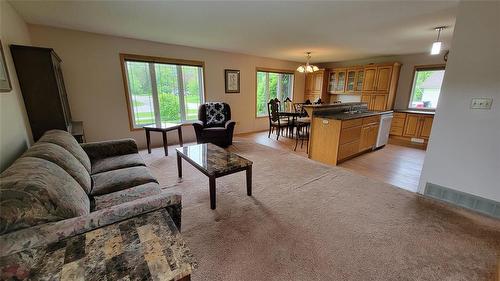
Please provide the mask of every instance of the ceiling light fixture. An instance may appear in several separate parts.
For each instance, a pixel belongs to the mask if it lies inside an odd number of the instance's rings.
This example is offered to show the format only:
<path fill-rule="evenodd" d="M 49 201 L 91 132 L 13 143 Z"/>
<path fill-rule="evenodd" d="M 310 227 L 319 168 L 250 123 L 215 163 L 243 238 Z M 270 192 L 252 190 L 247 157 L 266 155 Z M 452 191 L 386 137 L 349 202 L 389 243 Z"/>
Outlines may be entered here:
<path fill-rule="evenodd" d="M 300 65 L 297 69 L 298 72 L 303 73 L 311 73 L 319 70 L 319 68 L 318 67 L 314 65 L 310 65 L 311 52 L 307 52 L 306 55 L 306 61 L 305 65 Z"/>
<path fill-rule="evenodd" d="M 442 30 L 446 28 L 445 26 L 439 26 L 441 27 L 436 27 L 435 29 L 438 33 L 436 41 L 432 44 L 431 53 L 429 54 L 433 55 L 437 55 L 440 54 L 441 50 L 442 43 L 440 40 L 440 34 Z"/>

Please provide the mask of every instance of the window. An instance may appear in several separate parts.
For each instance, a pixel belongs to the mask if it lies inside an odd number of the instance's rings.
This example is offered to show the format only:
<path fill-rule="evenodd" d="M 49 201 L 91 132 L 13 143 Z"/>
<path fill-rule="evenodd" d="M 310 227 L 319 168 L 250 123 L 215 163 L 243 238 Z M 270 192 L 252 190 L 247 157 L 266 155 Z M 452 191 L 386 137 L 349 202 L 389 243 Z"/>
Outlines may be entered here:
<path fill-rule="evenodd" d="M 427 109 L 431 110 L 436 109 L 438 102 L 444 75 L 445 71 L 445 66 L 437 66 L 435 67 L 417 67 L 415 71 L 411 95 L 410 101 L 409 108 L 416 109 Z"/>
<path fill-rule="evenodd" d="M 126 87 L 127 97 L 129 104 L 129 109 L 131 128 L 139 128 L 145 125 L 152 124 L 159 124 L 163 122 L 182 122 L 196 120 L 198 107 L 204 100 L 203 69 L 203 62 L 195 62 L 172 60 L 157 58 L 151 59 L 147 57 L 132 55 L 121 55 L 124 74 L 126 78 Z"/>
<path fill-rule="evenodd" d="M 256 100 L 256 116 L 259 117 L 268 116 L 267 105 L 270 99 L 277 98 L 282 102 L 287 98 L 292 99 L 294 75 L 293 72 L 281 72 L 275 71 L 257 70 L 256 79 L 257 79 Z"/>

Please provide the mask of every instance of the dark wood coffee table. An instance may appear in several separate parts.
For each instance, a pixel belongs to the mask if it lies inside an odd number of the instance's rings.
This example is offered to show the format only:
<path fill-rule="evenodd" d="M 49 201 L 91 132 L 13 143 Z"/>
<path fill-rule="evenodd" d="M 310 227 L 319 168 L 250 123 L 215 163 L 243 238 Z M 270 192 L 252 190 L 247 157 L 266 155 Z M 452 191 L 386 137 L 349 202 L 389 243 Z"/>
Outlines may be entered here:
<path fill-rule="evenodd" d="M 178 132 L 179 143 L 181 147 L 183 146 L 182 131 L 182 124 L 174 123 L 161 123 L 159 126 L 155 124 L 149 125 L 147 125 L 143 127 L 145 131 L 146 136 L 148 153 L 150 154 L 151 153 L 150 142 L 150 133 L 151 131 L 156 132 L 160 132 L 162 133 L 165 156 L 169 156 L 168 155 L 167 132 L 170 131 L 177 130 Z"/>
<path fill-rule="evenodd" d="M 253 162 L 238 155 L 215 145 L 209 143 L 207 144 L 200 144 L 183 147 L 176 149 L 177 155 L 178 176 L 182 179 L 182 166 L 181 159 L 184 159 L 208 177 L 209 177 L 210 203 L 211 210 L 216 208 L 216 178 L 242 171 L 246 171 L 247 196 L 252 196 L 252 166 Z"/>

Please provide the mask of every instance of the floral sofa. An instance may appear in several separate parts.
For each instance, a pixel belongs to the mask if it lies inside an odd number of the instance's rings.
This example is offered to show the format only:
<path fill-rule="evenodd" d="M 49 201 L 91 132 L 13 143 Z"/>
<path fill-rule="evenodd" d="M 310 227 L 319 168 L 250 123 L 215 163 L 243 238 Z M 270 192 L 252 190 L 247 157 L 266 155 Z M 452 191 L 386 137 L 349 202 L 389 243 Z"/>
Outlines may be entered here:
<path fill-rule="evenodd" d="M 181 225 L 181 196 L 162 191 L 156 179 L 152 176 L 139 154 L 136 143 L 130 139 L 80 144 L 67 132 L 59 130 L 45 132 L 44 136 L 0 175 L 0 280 L 9 279 L 23 279 L 23 275 L 31 265 L 35 263 L 37 257 L 33 248 L 42 246 L 107 225 L 162 208 L 166 209 L 179 229 Z"/>

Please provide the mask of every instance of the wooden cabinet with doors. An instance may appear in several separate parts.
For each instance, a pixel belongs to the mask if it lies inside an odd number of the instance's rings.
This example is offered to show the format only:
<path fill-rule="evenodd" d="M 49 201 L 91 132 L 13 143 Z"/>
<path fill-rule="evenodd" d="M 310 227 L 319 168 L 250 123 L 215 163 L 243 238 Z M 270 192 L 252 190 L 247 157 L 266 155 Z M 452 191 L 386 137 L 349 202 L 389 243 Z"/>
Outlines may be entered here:
<path fill-rule="evenodd" d="M 309 152 L 309 157 L 314 160 L 329 164 L 335 165 L 339 162 L 353 157 L 364 152 L 372 150 L 376 143 L 380 121 L 380 115 L 346 120 L 339 120 L 319 117 L 313 118 L 311 132 L 311 142 Z"/>
<path fill-rule="evenodd" d="M 329 97 L 327 93 L 328 81 L 328 75 L 327 70 L 321 69 L 317 71 L 310 73 L 306 73 L 305 81 L 305 85 L 304 100 L 309 100 L 313 102 L 321 98 L 321 100 L 325 102 L 329 102 Z"/>
<path fill-rule="evenodd" d="M 425 113 L 413 112 L 409 113 L 401 112 L 395 112 L 391 125 L 390 134 L 393 143 L 407 146 L 406 145 L 414 147 L 425 148 L 431 132 L 433 120 L 433 113 Z M 414 140 L 416 139 L 421 141 Z"/>
<path fill-rule="evenodd" d="M 424 115 L 420 114 L 407 114 L 405 125 L 403 132 L 403 136 L 407 137 L 418 138 L 428 139 L 430 137 L 431 127 L 432 129 L 433 116 Z"/>
<path fill-rule="evenodd" d="M 392 63 L 390 64 L 369 65 L 364 68 L 363 89 L 361 101 L 368 103 L 368 109 L 381 111 L 384 110 L 388 110 L 393 108 L 401 64 L 399 63 Z"/>

